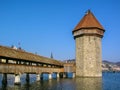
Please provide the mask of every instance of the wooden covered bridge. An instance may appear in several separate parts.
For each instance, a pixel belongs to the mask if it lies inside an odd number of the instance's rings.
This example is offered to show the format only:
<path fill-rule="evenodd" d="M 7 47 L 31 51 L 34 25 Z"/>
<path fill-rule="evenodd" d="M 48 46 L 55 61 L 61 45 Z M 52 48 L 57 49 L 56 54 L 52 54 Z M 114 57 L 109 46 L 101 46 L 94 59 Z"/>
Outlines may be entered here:
<path fill-rule="evenodd" d="M 39 81 L 41 76 L 42 76 L 43 73 L 47 73 L 49 74 L 48 76 L 50 80 L 52 77 L 52 73 L 56 73 L 57 78 L 59 78 L 59 75 L 61 72 L 63 76 L 66 71 L 67 73 L 66 67 L 64 67 L 65 65 L 63 62 L 55 60 L 51 58 L 48 58 L 41 56 L 31 53 L 24 51 L 20 49 L 14 49 L 9 47 L 1 46 L 0 47 L 0 73 L 4 74 L 3 75 L 3 83 L 6 83 L 7 81 L 7 74 L 15 74 L 15 84 L 19 84 L 20 82 L 20 75 L 24 73 L 26 73 L 26 81 L 29 81 L 29 74 L 36 74 L 37 78 L 36 76 L 37 81 Z M 71 69 L 72 71 L 73 73 L 73 69 Z"/>

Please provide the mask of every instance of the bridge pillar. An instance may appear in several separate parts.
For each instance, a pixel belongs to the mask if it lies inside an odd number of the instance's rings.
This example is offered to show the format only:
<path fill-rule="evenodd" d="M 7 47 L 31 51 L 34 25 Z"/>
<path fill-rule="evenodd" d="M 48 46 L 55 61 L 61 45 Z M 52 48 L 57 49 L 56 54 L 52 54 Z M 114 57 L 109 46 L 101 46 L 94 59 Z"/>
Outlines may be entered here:
<path fill-rule="evenodd" d="M 64 71 L 63 76 L 63 78 L 66 78 L 66 73 Z"/>
<path fill-rule="evenodd" d="M 29 83 L 30 79 L 29 74 L 28 72 L 26 75 L 26 82 Z"/>
<path fill-rule="evenodd" d="M 40 74 L 36 74 L 36 81 L 40 81 Z"/>
<path fill-rule="evenodd" d="M 57 78 L 59 78 L 60 77 L 58 72 L 57 74 Z"/>
<path fill-rule="evenodd" d="M 43 80 L 43 73 L 41 73 L 40 76 L 40 80 Z"/>
<path fill-rule="evenodd" d="M 65 72 L 65 77 L 68 78 L 68 72 Z"/>
<path fill-rule="evenodd" d="M 75 78 L 75 73 L 73 72 L 72 78 Z"/>
<path fill-rule="evenodd" d="M 52 73 L 49 73 L 48 76 L 49 79 L 52 79 Z"/>
<path fill-rule="evenodd" d="M 7 85 L 7 73 L 5 73 L 3 74 L 2 83 L 3 85 Z"/>
<path fill-rule="evenodd" d="M 17 85 L 21 84 L 20 77 L 20 75 L 19 74 L 15 74 L 15 79 L 14 84 Z"/>

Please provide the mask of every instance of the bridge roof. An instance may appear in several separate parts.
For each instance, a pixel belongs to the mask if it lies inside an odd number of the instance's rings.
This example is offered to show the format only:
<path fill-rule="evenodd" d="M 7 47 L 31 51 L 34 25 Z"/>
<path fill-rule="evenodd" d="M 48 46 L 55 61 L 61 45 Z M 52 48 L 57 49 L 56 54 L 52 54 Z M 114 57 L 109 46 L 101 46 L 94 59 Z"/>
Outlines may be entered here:
<path fill-rule="evenodd" d="M 9 47 L 1 46 L 0 47 L 0 57 L 7 58 L 11 60 L 14 59 L 19 61 L 20 60 L 27 61 L 38 62 L 48 64 L 58 65 L 63 66 L 63 63 L 59 61 L 49 58 L 38 55 L 28 52 L 14 49 Z"/>

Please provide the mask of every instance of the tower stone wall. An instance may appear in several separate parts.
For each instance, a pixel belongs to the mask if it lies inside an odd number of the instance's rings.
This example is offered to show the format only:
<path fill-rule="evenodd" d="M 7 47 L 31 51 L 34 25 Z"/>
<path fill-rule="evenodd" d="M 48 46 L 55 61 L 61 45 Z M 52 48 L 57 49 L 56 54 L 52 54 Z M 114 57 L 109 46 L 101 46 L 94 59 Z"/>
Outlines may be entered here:
<path fill-rule="evenodd" d="M 103 76 L 101 74 L 101 60 L 102 62 L 101 55 L 101 38 L 94 36 L 81 36 L 83 37 L 76 38 L 76 76 L 87 77 L 99 77 Z"/>

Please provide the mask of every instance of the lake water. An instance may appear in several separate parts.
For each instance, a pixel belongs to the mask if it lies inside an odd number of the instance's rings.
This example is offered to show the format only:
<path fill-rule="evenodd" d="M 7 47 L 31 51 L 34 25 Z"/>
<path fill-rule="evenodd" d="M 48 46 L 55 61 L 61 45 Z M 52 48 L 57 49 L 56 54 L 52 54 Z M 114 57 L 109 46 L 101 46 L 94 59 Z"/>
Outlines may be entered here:
<path fill-rule="evenodd" d="M 26 83 L 25 80 L 25 75 L 22 75 L 21 78 L 21 85 L 14 85 L 14 76 L 12 75 L 11 74 L 8 78 L 8 85 L 5 87 L 1 82 L 2 76 L 0 76 L 0 90 L 120 90 L 120 73 L 110 73 L 106 72 L 108 73 L 103 73 L 103 77 L 101 78 L 77 78 L 71 79 L 73 78 L 56 79 L 48 80 L 48 77 L 45 73 L 44 78 L 44 80 L 37 82 L 36 81 L 36 75 L 30 75 L 30 83 Z M 70 77 L 71 77 L 70 73 L 69 76 Z M 54 75 L 53 76 L 54 78 Z"/>

